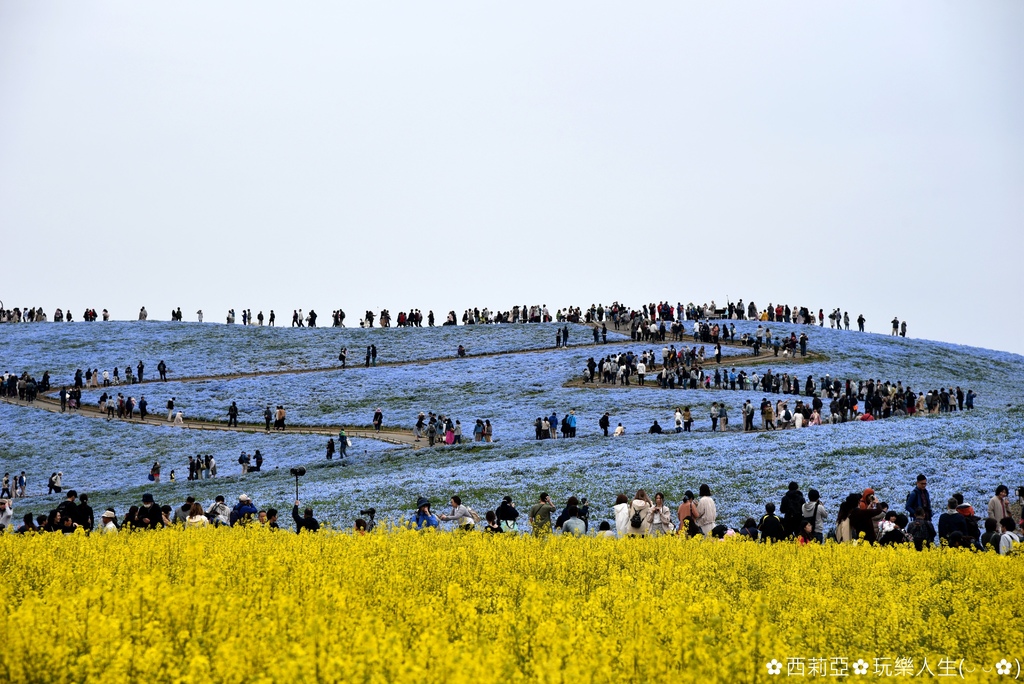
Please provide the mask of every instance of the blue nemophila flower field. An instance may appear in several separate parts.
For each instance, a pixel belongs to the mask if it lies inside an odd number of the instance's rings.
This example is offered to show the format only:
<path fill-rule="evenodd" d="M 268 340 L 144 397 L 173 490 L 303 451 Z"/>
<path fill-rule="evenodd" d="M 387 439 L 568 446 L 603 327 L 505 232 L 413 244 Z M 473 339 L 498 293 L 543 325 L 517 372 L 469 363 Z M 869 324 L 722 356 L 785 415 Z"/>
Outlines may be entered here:
<path fill-rule="evenodd" d="M 937 503 L 956 490 L 981 507 L 997 484 L 1024 485 L 1024 408 L 1018 404 L 1024 357 L 965 346 L 803 326 L 769 324 L 774 333 L 808 332 L 811 348 L 827 358 L 805 365 L 767 353 L 745 370 L 838 378 L 899 380 L 919 390 L 958 386 L 978 392 L 976 411 L 755 434 L 739 433 L 741 404 L 747 399 L 760 403 L 762 392 L 578 386 L 577 380 L 588 357 L 629 350 L 660 349 L 661 345 L 617 339 L 606 346 L 295 375 L 148 384 L 138 387 L 157 411 L 171 395 L 189 416 L 225 420 L 227 405 L 237 400 L 244 421 L 258 422 L 266 403 L 287 405 L 290 425 L 368 425 L 375 407 L 384 409 L 385 424 L 410 428 L 418 412 L 435 411 L 461 419 L 467 438 L 477 417 L 494 423 L 496 443 L 416 450 L 356 439 L 346 466 L 324 460 L 325 436 L 196 432 L 56 415 L 27 408 L 0 406 L 2 470 L 30 472 L 30 498 L 15 505 L 41 510 L 56 501 L 40 495 L 50 471 L 63 470 L 66 484 L 92 493 L 95 503 L 125 507 L 152 487 L 145 478 L 154 459 L 161 459 L 165 481 L 155 488 L 159 499 L 173 502 L 191 493 L 206 500 L 221 492 L 230 498 L 245 490 L 263 505 L 290 506 L 295 484 L 287 469 L 300 463 L 310 470 L 301 483 L 303 499 L 314 502 L 326 518 L 348 522 L 363 507 L 374 506 L 394 520 L 410 510 L 419 494 L 440 504 L 456 492 L 480 511 L 496 506 L 505 493 L 528 505 L 542 489 L 562 500 L 571 493 L 591 498 L 597 518 L 607 514 L 617 492 L 663 491 L 672 503 L 704 482 L 712 486 L 723 521 L 736 525 L 778 499 L 791 479 L 820 491 L 831 514 L 844 494 L 870 486 L 898 508 L 918 471 L 928 474 Z M 272 330 L 273 336 L 220 326 L 189 326 L 201 340 L 176 339 L 188 351 L 179 359 L 165 329 L 184 324 L 120 324 L 136 350 L 146 348 L 146 330 L 157 330 L 153 344 L 173 367 L 190 367 L 205 375 L 262 367 L 262 358 L 289 367 L 289 354 L 274 347 L 279 337 L 309 343 L 308 331 Z M 554 325 L 328 332 L 403 342 L 405 358 L 448 358 L 460 342 L 472 353 L 553 346 Z M 61 356 L 65 330 L 53 325 L 4 327 L 4 363 L 14 370 L 44 361 L 68 369 L 80 365 Z M 577 439 L 534 441 L 534 418 L 575 410 L 579 424 Z M 224 477 L 212 482 L 184 483 L 189 454 L 215 453 Z M 690 405 L 697 423 L 693 434 L 646 435 L 654 418 L 669 430 L 674 407 Z M 257 448 L 267 457 L 266 472 L 240 477 L 237 452 Z M 712 434 L 707 411 L 712 401 L 726 401 L 734 431 Z M 602 438 L 596 421 L 605 410 L 628 430 L 624 438 Z M 87 348 L 104 349 L 103 325 L 74 324 Z M 219 334 L 244 347 L 239 357 L 226 354 L 228 369 L 218 364 Z M 322 358 L 306 358 L 292 367 L 333 365 L 325 350 Z M 737 332 L 753 332 L 756 323 L 736 322 Z M 166 484 L 169 469 L 176 468 L 180 481 Z M 572 328 L 583 339 L 587 329 Z"/>
<path fill-rule="evenodd" d="M 169 368 L 169 377 L 222 375 L 290 369 L 336 367 L 341 348 L 348 348 L 347 365 L 363 365 L 367 346 L 376 345 L 379 363 L 455 356 L 461 343 L 470 355 L 517 350 L 555 347 L 556 325 L 485 325 L 425 328 L 300 328 L 147 321 L 143 322 L 115 322 L 26 324 L 5 326 L 0 337 L 0 368 L 11 372 L 27 370 L 39 377 L 48 369 L 55 384 L 72 381 L 76 369 L 112 370 L 117 365 L 123 375 L 126 365 L 134 369 L 140 360 L 144 362 L 146 378 L 157 377 L 157 364 L 163 359 Z M 571 344 L 592 343 L 591 330 L 584 326 L 569 324 Z"/>

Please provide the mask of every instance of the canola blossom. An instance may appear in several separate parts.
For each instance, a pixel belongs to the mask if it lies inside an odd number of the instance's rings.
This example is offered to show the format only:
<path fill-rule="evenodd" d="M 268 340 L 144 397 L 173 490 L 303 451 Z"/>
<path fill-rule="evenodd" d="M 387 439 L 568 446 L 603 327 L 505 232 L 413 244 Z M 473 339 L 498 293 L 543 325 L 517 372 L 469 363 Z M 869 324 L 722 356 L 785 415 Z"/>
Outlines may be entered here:
<path fill-rule="evenodd" d="M 0 673 L 6 682 L 303 682 L 310 681 L 413 682 L 469 682 L 776 681 L 792 674 L 793 666 L 847 667 L 847 674 L 892 675 L 894 670 L 960 666 L 967 680 L 981 680 L 1020 658 L 1024 616 L 1017 608 L 1016 584 L 1024 565 L 1021 557 L 951 550 L 926 551 L 847 545 L 765 545 L 737 540 L 611 539 L 391 531 L 361 536 L 327 531 L 311 535 L 253 527 L 104 534 L 0 536 L 0 602 L 7 608 Z"/>

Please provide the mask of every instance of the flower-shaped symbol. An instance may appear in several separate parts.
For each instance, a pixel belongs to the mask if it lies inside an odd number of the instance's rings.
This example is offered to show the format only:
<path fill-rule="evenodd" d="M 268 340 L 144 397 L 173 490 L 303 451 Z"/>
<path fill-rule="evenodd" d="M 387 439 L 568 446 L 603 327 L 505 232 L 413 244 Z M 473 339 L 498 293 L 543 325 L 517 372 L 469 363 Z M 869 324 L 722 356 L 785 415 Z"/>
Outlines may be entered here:
<path fill-rule="evenodd" d="M 996 668 L 997 674 L 1002 675 L 1009 675 L 1011 671 L 1011 664 L 1005 659 L 1003 659 L 996 664 Z"/>
<path fill-rule="evenodd" d="M 869 667 L 868 663 L 862 659 L 858 659 L 853 665 L 853 671 L 855 675 L 866 675 L 868 671 Z"/>
<path fill-rule="evenodd" d="M 773 659 L 767 663 L 767 670 L 770 675 L 780 675 L 782 668 L 782 664 L 777 659 Z"/>

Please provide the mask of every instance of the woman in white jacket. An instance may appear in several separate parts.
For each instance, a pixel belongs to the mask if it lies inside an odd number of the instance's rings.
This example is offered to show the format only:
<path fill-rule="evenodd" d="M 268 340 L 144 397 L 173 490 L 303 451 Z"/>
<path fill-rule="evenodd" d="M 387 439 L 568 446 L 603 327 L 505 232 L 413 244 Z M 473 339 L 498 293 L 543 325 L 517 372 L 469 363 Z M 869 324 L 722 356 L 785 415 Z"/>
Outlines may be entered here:
<path fill-rule="evenodd" d="M 617 536 L 620 538 L 626 536 L 629 526 L 629 518 L 630 516 L 628 499 L 625 494 L 619 494 L 616 499 L 615 505 L 613 506 Z"/>
<path fill-rule="evenodd" d="M 715 503 L 711 495 L 711 491 L 709 485 L 701 483 L 699 491 L 699 497 L 697 501 L 697 506 L 698 516 L 696 521 L 702 532 L 706 536 L 710 534 L 711 530 L 715 527 L 715 523 L 717 516 L 717 511 Z"/>
<path fill-rule="evenodd" d="M 672 518 L 672 512 L 665 503 L 663 494 L 659 492 L 655 494 L 654 505 L 648 509 L 648 525 L 649 533 L 653 535 L 670 534 L 673 532 Z"/>

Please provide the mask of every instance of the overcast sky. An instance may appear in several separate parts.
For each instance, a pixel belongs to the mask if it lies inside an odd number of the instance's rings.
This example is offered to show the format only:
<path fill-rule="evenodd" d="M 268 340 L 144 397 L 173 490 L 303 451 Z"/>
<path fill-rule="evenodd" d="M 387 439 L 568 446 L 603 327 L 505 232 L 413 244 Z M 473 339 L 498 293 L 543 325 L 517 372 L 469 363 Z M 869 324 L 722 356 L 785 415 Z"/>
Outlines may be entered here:
<path fill-rule="evenodd" d="M 658 300 L 783 302 L 866 314 L 869 330 L 886 331 L 893 316 L 909 320 L 910 335 L 1024 352 L 1024 325 L 1018 300 L 1024 285 L 1024 2 L 516 2 L 50 2 L 7 0 L 0 4 L 0 231 L 5 265 L 0 300 L 11 306 L 108 310 L 117 318 L 134 318 L 142 304 L 158 319 L 180 305 L 190 321 L 201 307 L 209 320 L 222 321 L 227 308 L 275 311 L 345 309 L 352 323 L 366 308 L 457 310 L 473 305 L 504 309 L 516 304 L 580 305 Z"/>

